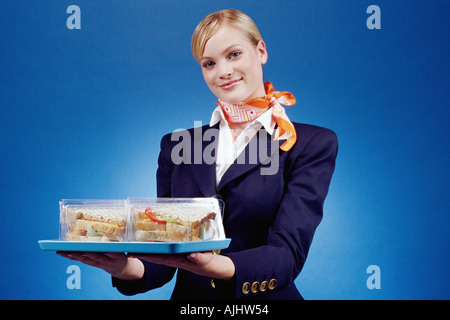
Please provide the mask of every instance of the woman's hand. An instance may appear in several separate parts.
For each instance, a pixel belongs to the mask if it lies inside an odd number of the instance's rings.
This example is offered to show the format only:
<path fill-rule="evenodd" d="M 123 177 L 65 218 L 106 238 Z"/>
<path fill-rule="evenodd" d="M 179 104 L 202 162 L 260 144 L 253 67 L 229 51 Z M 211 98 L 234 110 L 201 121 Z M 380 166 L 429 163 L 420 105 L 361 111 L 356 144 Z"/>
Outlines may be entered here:
<path fill-rule="evenodd" d="M 103 269 L 104 270 L 113 276 L 122 280 L 138 280 L 142 278 L 144 274 L 144 265 L 137 259 L 128 257 L 123 253 L 117 253 L 113 252 L 109 253 L 89 252 L 70 252 L 58 251 L 57 254 L 68 259 L 78 261 L 88 265 Z"/>
<path fill-rule="evenodd" d="M 192 272 L 201 275 L 217 279 L 230 280 L 234 277 L 235 271 L 235 266 L 231 259 L 225 256 L 217 255 L 210 252 L 197 252 L 186 255 L 181 254 L 179 255 L 157 254 L 134 254 L 130 253 L 129 256 L 137 258 L 158 264 L 184 269 Z"/>
<path fill-rule="evenodd" d="M 235 266 L 231 259 L 225 256 L 216 255 L 211 252 L 197 252 L 187 255 L 149 254 L 129 253 L 128 256 L 122 253 L 75 252 L 57 252 L 57 254 L 72 260 L 78 261 L 88 265 L 103 269 L 113 276 L 122 280 L 138 280 L 142 278 L 146 269 L 140 259 L 154 263 L 187 270 L 197 274 L 217 279 L 230 280 L 234 277 L 235 271 Z"/>

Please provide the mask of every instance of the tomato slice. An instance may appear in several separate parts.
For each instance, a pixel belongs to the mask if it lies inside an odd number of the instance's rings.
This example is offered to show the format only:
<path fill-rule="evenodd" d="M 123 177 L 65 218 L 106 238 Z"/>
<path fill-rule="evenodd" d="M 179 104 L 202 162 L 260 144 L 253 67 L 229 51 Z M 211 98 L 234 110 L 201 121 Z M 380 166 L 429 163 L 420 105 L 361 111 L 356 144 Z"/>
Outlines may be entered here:
<path fill-rule="evenodd" d="M 168 221 L 158 219 L 154 213 L 151 209 L 152 208 L 146 208 L 145 211 L 146 216 L 151 220 L 154 222 L 161 224 L 166 224 L 167 222 Z"/>

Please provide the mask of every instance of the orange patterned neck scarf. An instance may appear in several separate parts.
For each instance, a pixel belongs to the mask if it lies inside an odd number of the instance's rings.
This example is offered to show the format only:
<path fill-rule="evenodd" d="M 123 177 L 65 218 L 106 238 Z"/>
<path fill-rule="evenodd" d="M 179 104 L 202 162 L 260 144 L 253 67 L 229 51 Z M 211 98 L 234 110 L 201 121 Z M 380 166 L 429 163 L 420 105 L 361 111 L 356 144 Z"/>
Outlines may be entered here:
<path fill-rule="evenodd" d="M 224 113 L 226 119 L 229 124 L 242 123 L 252 121 L 256 119 L 268 109 L 273 107 L 272 115 L 279 128 L 274 140 L 287 139 L 280 147 L 281 150 L 288 151 L 294 144 L 297 138 L 294 126 L 288 118 L 284 108 L 280 105 L 293 106 L 296 102 L 295 98 L 291 93 L 287 92 L 274 91 L 273 85 L 269 82 L 265 82 L 264 85 L 266 93 L 266 97 L 260 97 L 234 104 L 229 104 L 220 100 L 216 104 L 220 105 Z"/>

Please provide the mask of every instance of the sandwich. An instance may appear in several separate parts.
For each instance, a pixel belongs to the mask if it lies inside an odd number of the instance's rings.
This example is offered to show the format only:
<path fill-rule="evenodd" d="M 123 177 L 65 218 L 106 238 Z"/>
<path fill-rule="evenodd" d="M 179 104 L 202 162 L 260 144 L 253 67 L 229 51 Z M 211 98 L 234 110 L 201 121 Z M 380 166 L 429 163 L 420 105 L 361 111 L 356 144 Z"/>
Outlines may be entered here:
<path fill-rule="evenodd" d="M 66 235 L 66 240 L 73 241 L 123 241 L 126 227 L 126 208 L 103 208 L 87 207 L 83 208 L 71 207 L 66 207 L 66 221 L 68 229 Z"/>
<path fill-rule="evenodd" d="M 215 220 L 217 214 L 207 207 L 198 205 L 187 205 L 183 206 L 169 205 L 156 206 L 143 208 L 139 209 L 135 208 L 134 221 L 133 225 L 134 229 L 134 237 L 136 241 L 151 242 L 181 242 L 205 240 L 213 239 L 218 232 Z"/>

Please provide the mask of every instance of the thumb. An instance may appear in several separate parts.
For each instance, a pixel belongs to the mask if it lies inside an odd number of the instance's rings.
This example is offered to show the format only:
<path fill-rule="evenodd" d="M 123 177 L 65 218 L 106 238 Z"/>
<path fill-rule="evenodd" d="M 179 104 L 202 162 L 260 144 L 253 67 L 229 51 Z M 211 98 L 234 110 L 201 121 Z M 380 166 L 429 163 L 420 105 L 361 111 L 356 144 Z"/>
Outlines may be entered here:
<path fill-rule="evenodd" d="M 212 257 L 212 253 L 210 252 L 200 253 L 202 252 L 196 252 L 189 254 L 187 257 L 190 261 L 200 266 L 204 266 L 208 264 L 211 261 Z"/>

